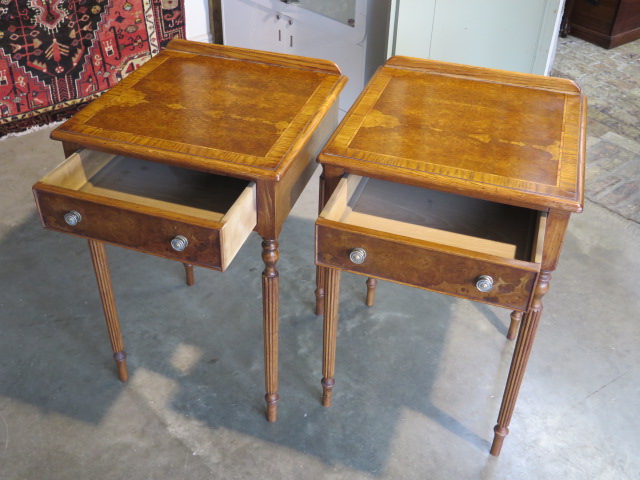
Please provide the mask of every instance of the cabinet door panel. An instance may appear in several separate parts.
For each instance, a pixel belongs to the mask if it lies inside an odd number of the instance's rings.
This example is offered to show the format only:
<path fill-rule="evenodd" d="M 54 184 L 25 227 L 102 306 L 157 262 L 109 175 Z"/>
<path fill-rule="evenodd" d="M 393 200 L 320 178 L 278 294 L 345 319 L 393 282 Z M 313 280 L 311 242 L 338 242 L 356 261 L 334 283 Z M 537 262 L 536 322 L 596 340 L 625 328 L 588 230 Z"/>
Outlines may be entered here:
<path fill-rule="evenodd" d="M 298 19 L 293 19 L 294 32 L 292 46 L 287 53 L 329 60 L 340 66 L 342 73 L 348 77 L 348 82 L 340 96 L 339 105 L 340 110 L 347 111 L 360 93 L 365 83 L 364 72 L 364 59 L 365 47 L 359 44 L 347 42 L 336 32 L 328 31 L 316 22 L 309 21 L 301 15 Z M 332 22 L 337 30 L 343 27 L 336 22 Z"/>
<path fill-rule="evenodd" d="M 492 0 L 488 2 L 470 2 L 466 0 L 437 1 L 431 48 L 431 59 L 525 72 L 531 72 L 541 24 L 546 2 L 523 0 Z"/>
<path fill-rule="evenodd" d="M 235 0 L 223 2 L 222 7 L 224 44 L 238 47 L 256 49 L 285 54 L 287 42 L 287 22 L 285 17 L 277 11 L 270 9 L 249 0 Z"/>
<path fill-rule="evenodd" d="M 434 12 L 436 4 L 436 0 L 396 0 L 392 6 L 392 13 L 395 13 L 395 18 L 392 14 L 392 21 L 395 20 L 395 25 L 391 25 L 390 32 L 396 31 L 395 37 L 388 40 L 393 44 L 391 55 L 399 55 L 423 58 L 430 58 L 430 51 Z"/>
<path fill-rule="evenodd" d="M 392 12 L 391 38 L 393 45 L 389 54 L 412 56 L 450 62 L 530 73 L 545 74 L 550 66 L 558 30 L 562 0 L 489 0 L 485 2 L 472 2 L 468 0 L 393 0 L 395 8 Z"/>

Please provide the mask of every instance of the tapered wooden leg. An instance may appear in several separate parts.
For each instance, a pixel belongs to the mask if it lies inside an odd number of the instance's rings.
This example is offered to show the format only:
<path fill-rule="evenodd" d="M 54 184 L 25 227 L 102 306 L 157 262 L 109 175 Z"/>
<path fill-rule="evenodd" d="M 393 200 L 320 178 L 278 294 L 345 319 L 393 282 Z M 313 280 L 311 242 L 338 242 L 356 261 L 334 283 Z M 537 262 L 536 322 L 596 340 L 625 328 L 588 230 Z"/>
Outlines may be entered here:
<path fill-rule="evenodd" d="M 265 399 L 267 406 L 267 418 L 269 422 L 275 422 L 277 418 L 277 404 L 279 399 L 278 388 L 278 346 L 279 336 L 278 332 L 279 322 L 279 276 L 276 266 L 279 256 L 277 240 L 263 239 L 262 246 L 262 256 L 265 267 L 262 276 L 263 302 L 264 346 L 265 370 L 265 386 L 266 390 Z"/>
<path fill-rule="evenodd" d="M 323 397 L 322 402 L 323 406 L 328 407 L 332 405 L 332 393 L 335 382 L 334 378 L 335 368 L 335 361 L 337 336 L 340 278 L 341 270 L 322 267 L 320 267 L 324 272 L 326 293 L 324 309 L 323 362 L 323 377 L 321 381 L 323 388 Z"/>
<path fill-rule="evenodd" d="M 513 340 L 516 338 L 522 317 L 523 317 L 523 312 L 517 311 L 513 311 L 511 314 L 511 320 L 509 330 L 507 336 L 507 340 Z"/>
<path fill-rule="evenodd" d="M 315 292 L 316 300 L 316 306 L 315 311 L 316 315 L 324 315 L 324 306 L 325 292 L 324 288 L 325 280 L 325 268 L 317 266 L 316 269 L 316 284 L 317 284 Z"/>
<path fill-rule="evenodd" d="M 126 363 L 126 355 L 122 338 L 119 321 L 107 258 L 105 249 L 103 244 L 93 240 L 89 240 L 88 242 L 102 304 L 108 331 L 110 340 L 118 370 L 118 378 L 125 383 L 128 379 L 128 373 Z"/>
<path fill-rule="evenodd" d="M 371 307 L 375 304 L 375 296 L 377 281 L 375 278 L 368 278 L 366 282 L 367 287 L 366 306 Z"/>
<path fill-rule="evenodd" d="M 542 312 L 542 298 L 548 290 L 551 272 L 547 271 L 541 271 L 536 288 L 531 308 L 524 316 L 520 328 L 505 389 L 497 422 L 494 428 L 494 437 L 490 452 L 493 456 L 499 456 L 504 439 L 509 432 L 508 428 L 513 414 L 517 398 Z"/>
<path fill-rule="evenodd" d="M 316 288 L 315 292 L 316 300 L 315 314 L 319 316 L 324 314 L 324 285 L 325 281 L 324 272 L 325 268 L 317 266 L 316 269 Z M 327 200 L 325 197 L 325 189 L 324 166 L 323 167 L 323 172 L 319 178 L 319 198 L 318 203 L 319 209 L 319 213 L 321 212 Z"/>
<path fill-rule="evenodd" d="M 344 172 L 343 168 L 322 164 L 322 172 L 319 178 L 319 188 L 318 213 L 321 213 L 343 176 Z M 316 288 L 315 292 L 316 300 L 316 315 L 323 315 L 324 309 L 324 298 L 325 292 L 324 287 L 325 281 L 323 268 L 317 267 L 316 272 Z"/>
<path fill-rule="evenodd" d="M 194 272 L 193 267 L 193 265 L 185 263 L 183 263 L 184 269 L 185 267 L 186 280 L 186 284 L 189 286 L 193 286 L 195 282 Z"/>

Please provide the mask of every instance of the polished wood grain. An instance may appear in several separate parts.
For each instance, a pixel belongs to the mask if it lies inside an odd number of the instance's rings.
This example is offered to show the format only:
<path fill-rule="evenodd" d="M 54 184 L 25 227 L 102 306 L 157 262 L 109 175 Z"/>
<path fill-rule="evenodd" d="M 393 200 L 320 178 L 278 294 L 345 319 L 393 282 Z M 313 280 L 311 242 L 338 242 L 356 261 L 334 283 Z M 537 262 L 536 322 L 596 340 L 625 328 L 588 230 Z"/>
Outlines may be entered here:
<path fill-rule="evenodd" d="M 66 157 L 80 156 L 80 170 L 59 172 L 57 181 L 40 181 L 34 189 L 43 224 L 48 228 L 179 260 L 184 264 L 187 284 L 192 283 L 193 265 L 225 269 L 252 229 L 263 238 L 263 306 L 267 416 L 270 421 L 277 419 L 278 385 L 278 341 L 279 279 L 277 271 L 278 239 L 283 223 L 317 166 L 315 160 L 338 121 L 337 97 L 347 81 L 336 65 L 328 61 L 174 39 L 167 48 L 51 133 L 53 138 L 63 142 Z M 107 163 L 87 161 L 82 149 L 95 159 L 102 153 L 128 158 L 127 168 L 108 167 Z M 245 185 L 231 196 L 231 205 L 219 208 L 210 205 L 217 195 L 236 185 Z M 188 237 L 189 245 L 181 252 L 171 251 L 169 242 L 176 233 Z M 83 221 L 71 228 L 63 221 L 67 208 L 81 212 Z M 105 168 L 114 168 L 114 175 L 101 175 L 115 181 L 92 182 Z M 164 181 L 150 174 L 159 170 L 169 172 Z M 95 164 L 96 168 L 89 172 L 86 164 Z M 223 183 L 209 177 L 225 178 Z"/>
<path fill-rule="evenodd" d="M 173 39 L 167 48 L 52 133 L 52 138 L 77 143 L 94 148 L 187 168 L 253 179 L 278 179 L 296 162 L 299 152 L 313 135 L 316 128 L 337 97 L 346 80 L 331 62 Z"/>
<path fill-rule="evenodd" d="M 490 452 L 499 455 L 509 427 L 542 312 L 542 298 L 548 290 L 550 278 L 557 265 L 570 214 L 583 210 L 586 100 L 576 85 L 566 80 L 395 56 L 379 70 L 318 157 L 324 168 L 321 178 L 321 212 L 316 223 L 317 302 L 324 298 L 323 405 L 333 402 L 340 274 L 342 270 L 501 306 L 512 310 L 508 339 L 517 339 Z M 479 275 L 490 275 L 494 280 L 493 290 L 481 293 L 474 283 Z M 349 259 L 350 252 L 357 247 L 366 250 L 364 262 L 357 264 Z M 381 186 L 368 191 L 357 176 L 369 177 L 368 183 Z"/>
<path fill-rule="evenodd" d="M 292 145 L 298 151 L 296 162 L 283 175 L 277 182 L 258 180 L 258 206 L 259 214 L 257 231 L 263 236 L 275 238 L 279 235 L 282 225 L 317 167 L 316 161 L 318 154 L 337 125 L 338 113 L 338 103 L 336 102 L 324 112 L 326 115 L 323 120 L 314 125 L 314 134 L 302 145 Z M 260 212 L 265 212 L 265 215 L 260 215 Z"/>
<path fill-rule="evenodd" d="M 279 311 L 279 274 L 275 265 L 279 259 L 278 242 L 272 239 L 263 239 L 262 246 L 262 257 L 265 267 L 262 276 L 263 306 L 263 324 L 265 348 L 264 347 L 265 381 L 266 390 L 265 399 L 267 406 L 267 420 L 274 423 L 277 419 L 277 406 L 279 398 L 278 387 Z"/>
<path fill-rule="evenodd" d="M 369 307 L 374 306 L 375 300 L 375 296 L 377 284 L 377 280 L 371 277 L 366 280 L 367 291 L 366 295 L 365 304 Z"/>
<path fill-rule="evenodd" d="M 330 166 L 322 165 L 322 171 L 319 180 L 319 214 L 321 212 L 337 187 L 343 173 L 341 169 L 337 169 Z M 324 291 L 325 277 L 325 269 L 318 266 L 316 269 L 316 287 L 315 294 L 316 298 L 315 315 L 324 315 L 324 303 L 325 295 Z"/>
<path fill-rule="evenodd" d="M 221 270 L 227 267 L 257 223 L 255 184 L 242 180 L 214 175 L 100 152 L 80 150 L 35 185 L 34 190 L 44 227 L 123 246 L 140 251 Z M 190 243 L 184 251 L 178 252 L 171 248 L 171 240 L 178 235 L 186 237 Z M 82 221 L 72 227 L 64 221 L 65 213 L 73 210 L 82 214 Z"/>
<path fill-rule="evenodd" d="M 363 176 L 383 178 L 393 177 L 396 181 L 515 205 L 581 211 L 584 193 L 583 155 L 585 143 L 586 100 L 576 85 L 569 80 L 462 66 L 433 61 L 394 57 L 379 70 L 321 154 L 319 159 L 323 164 L 334 165 Z"/>
<path fill-rule="evenodd" d="M 491 448 L 490 453 L 496 457 L 500 454 L 505 437 L 509 432 L 508 428 L 514 411 L 516 403 L 543 309 L 542 298 L 548 291 L 552 272 L 556 269 L 569 219 L 569 212 L 551 210 L 549 215 L 547 228 L 545 234 L 542 267 L 540 274 L 537 280 L 532 303 L 530 309 L 523 315 L 499 413 L 497 423 L 494 429 L 494 437 Z"/>
<path fill-rule="evenodd" d="M 91 200 L 65 196 L 63 192 L 36 190 L 36 201 L 40 208 L 41 219 L 45 228 L 60 232 L 81 236 L 151 254 L 206 267 L 222 270 L 223 266 L 221 254 L 219 228 L 213 223 L 203 226 L 171 219 L 96 202 Z M 189 239 L 189 245 L 182 253 L 171 249 L 171 240 L 178 235 L 182 235 Z M 73 210 L 80 212 L 83 220 L 74 226 L 68 225 L 64 219 L 64 214 Z"/>
<path fill-rule="evenodd" d="M 494 429 L 494 437 L 490 452 L 494 457 L 500 454 L 504 440 L 509 431 L 508 427 L 512 417 L 517 399 L 542 313 L 542 298 L 548 291 L 552 273 L 557 266 L 570 215 L 566 211 L 551 210 L 549 216 L 545 233 L 542 266 L 536 285 L 531 306 L 523 316 L 521 323 L 500 409 L 497 423 Z"/>
<path fill-rule="evenodd" d="M 512 309 L 526 310 L 530 302 L 539 267 L 531 263 L 493 257 L 460 249 L 448 248 L 432 243 L 359 227 L 348 226 L 319 218 L 316 229 L 317 254 L 316 259 L 317 264 L 390 281 Z M 474 285 L 480 275 L 489 275 L 496 280 L 494 289 L 489 292 L 481 292 Z M 361 264 L 354 264 L 348 256 L 355 247 L 363 248 L 367 253 L 365 261 Z"/>
<path fill-rule="evenodd" d="M 640 38 L 640 0 L 609 0 L 587 1 L 582 0 L 573 3 L 570 13 L 568 29 L 572 35 L 583 39 L 605 48 L 613 48 Z"/>
<path fill-rule="evenodd" d="M 193 286 L 195 283 L 194 269 L 192 264 L 184 263 L 183 264 L 185 271 L 185 283 L 189 286 Z"/>
<path fill-rule="evenodd" d="M 317 265 L 316 270 L 316 286 L 315 295 L 316 299 L 315 312 L 316 315 L 324 315 L 324 307 L 325 291 L 324 287 L 326 281 L 324 276 L 325 274 L 325 269 Z"/>
<path fill-rule="evenodd" d="M 89 249 L 95 273 L 108 331 L 109 337 L 117 367 L 119 379 L 125 383 L 128 379 L 128 373 L 126 363 L 126 354 L 122 337 L 117 309 L 114 296 L 108 262 L 104 245 L 100 241 L 88 240 Z"/>
<path fill-rule="evenodd" d="M 323 361 L 323 377 L 321 381 L 323 389 L 323 397 L 322 402 L 323 406 L 328 407 L 332 405 L 332 395 L 335 382 L 334 376 L 335 372 L 335 366 L 337 335 L 339 297 L 340 277 L 340 270 L 331 268 L 320 267 L 324 270 L 323 277 L 325 278 L 326 292 L 324 312 Z"/>
<path fill-rule="evenodd" d="M 516 337 L 519 329 L 523 314 L 523 312 L 515 310 L 510 314 L 510 324 L 507 335 L 507 339 L 514 340 Z"/>

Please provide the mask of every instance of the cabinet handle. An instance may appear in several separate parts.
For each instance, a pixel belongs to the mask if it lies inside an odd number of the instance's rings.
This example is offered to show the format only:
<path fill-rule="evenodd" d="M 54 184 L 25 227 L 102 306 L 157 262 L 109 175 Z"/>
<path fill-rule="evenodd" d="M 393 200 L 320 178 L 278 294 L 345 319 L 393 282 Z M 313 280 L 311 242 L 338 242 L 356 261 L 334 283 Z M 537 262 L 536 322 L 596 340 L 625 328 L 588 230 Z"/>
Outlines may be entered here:
<path fill-rule="evenodd" d="M 74 210 L 72 210 L 67 213 L 64 214 L 64 219 L 67 224 L 71 226 L 74 226 L 78 224 L 82 219 L 82 217 L 80 213 Z"/>
<path fill-rule="evenodd" d="M 349 257 L 351 261 L 355 264 L 362 264 L 364 261 L 366 257 L 366 251 L 362 248 L 357 247 L 359 248 L 355 248 L 350 252 Z"/>
<path fill-rule="evenodd" d="M 492 290 L 494 281 L 491 276 L 487 275 L 482 275 L 480 276 L 479 276 L 476 282 L 476 286 L 479 291 L 484 292 L 488 292 Z"/>
<path fill-rule="evenodd" d="M 187 238 L 181 235 L 177 235 L 176 237 L 171 240 L 171 246 L 174 250 L 179 252 L 184 250 L 188 245 L 188 243 L 189 243 Z"/>

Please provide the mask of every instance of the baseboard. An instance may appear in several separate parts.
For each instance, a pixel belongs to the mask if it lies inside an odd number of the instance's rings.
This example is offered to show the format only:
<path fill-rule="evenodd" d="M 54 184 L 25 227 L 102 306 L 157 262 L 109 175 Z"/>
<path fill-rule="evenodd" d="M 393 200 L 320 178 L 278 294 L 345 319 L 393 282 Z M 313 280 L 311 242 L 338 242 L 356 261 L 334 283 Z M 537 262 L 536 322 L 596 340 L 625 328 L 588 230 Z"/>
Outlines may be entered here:
<path fill-rule="evenodd" d="M 188 40 L 206 43 L 213 43 L 212 35 L 209 33 L 208 33 L 200 35 L 194 36 L 189 37 Z"/>

